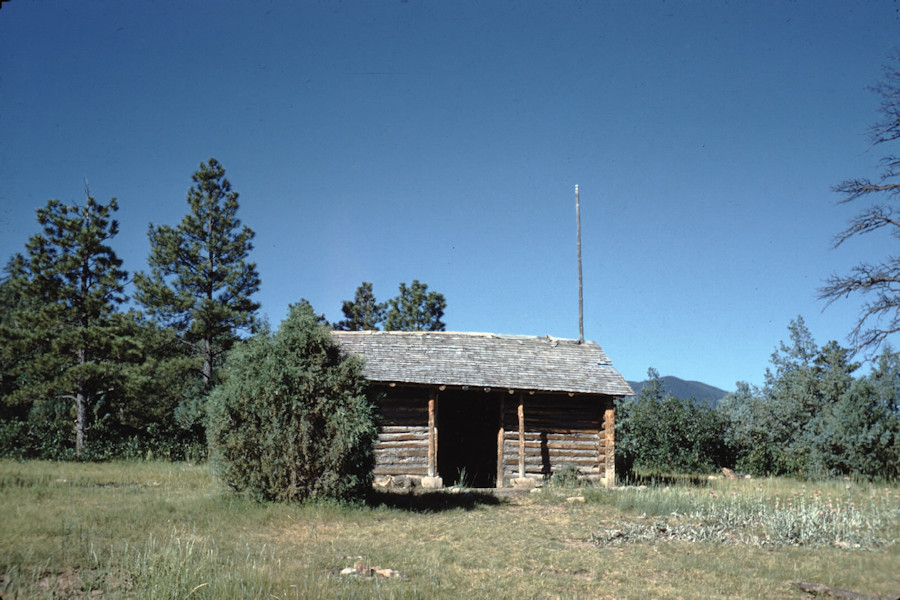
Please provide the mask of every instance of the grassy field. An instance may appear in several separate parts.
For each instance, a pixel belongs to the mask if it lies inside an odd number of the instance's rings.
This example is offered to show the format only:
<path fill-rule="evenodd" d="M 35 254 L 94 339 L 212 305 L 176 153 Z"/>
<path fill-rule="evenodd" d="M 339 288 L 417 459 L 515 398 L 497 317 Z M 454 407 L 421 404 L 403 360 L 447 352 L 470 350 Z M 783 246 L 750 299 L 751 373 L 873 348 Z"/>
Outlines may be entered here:
<path fill-rule="evenodd" d="M 93 464 L 0 461 L 0 598 L 18 598 L 453 598 L 812 598 L 786 583 L 791 580 L 813 581 L 868 594 L 900 594 L 900 488 L 841 480 L 821 483 L 780 480 L 719 480 L 619 488 L 614 490 L 549 486 L 540 492 L 499 499 L 471 492 L 419 496 L 379 494 L 368 507 L 253 504 L 221 490 L 206 466 L 149 462 Z M 392 578 L 369 577 L 370 568 L 394 569 Z M 341 570 L 356 566 L 364 575 L 340 575 Z"/>

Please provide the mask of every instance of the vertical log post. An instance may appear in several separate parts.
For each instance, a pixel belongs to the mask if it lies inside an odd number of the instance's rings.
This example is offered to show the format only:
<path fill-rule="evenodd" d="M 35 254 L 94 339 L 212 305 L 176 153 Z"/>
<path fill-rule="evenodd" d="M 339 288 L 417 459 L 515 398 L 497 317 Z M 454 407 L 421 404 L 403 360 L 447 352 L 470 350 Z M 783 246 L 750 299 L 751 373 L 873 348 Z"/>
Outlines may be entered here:
<path fill-rule="evenodd" d="M 436 477 L 437 469 L 437 438 L 436 415 L 437 403 L 436 392 L 429 392 L 428 407 L 428 448 L 427 463 L 428 477 Z"/>
<path fill-rule="evenodd" d="M 615 439 L 614 428 L 615 424 L 614 413 L 614 400 L 610 397 L 607 401 L 604 413 L 605 447 L 605 484 L 607 488 L 611 488 L 615 486 Z"/>
<path fill-rule="evenodd" d="M 518 459 L 518 477 L 521 479 L 526 477 L 525 466 L 525 430 L 524 407 L 524 396 L 520 392 L 517 411 L 518 419 L 519 454 Z"/>
<path fill-rule="evenodd" d="M 499 420 L 497 440 L 497 466 L 496 487 L 500 488 L 504 487 L 504 452 L 505 440 L 504 417 L 504 398 L 501 394 L 499 402 Z"/>

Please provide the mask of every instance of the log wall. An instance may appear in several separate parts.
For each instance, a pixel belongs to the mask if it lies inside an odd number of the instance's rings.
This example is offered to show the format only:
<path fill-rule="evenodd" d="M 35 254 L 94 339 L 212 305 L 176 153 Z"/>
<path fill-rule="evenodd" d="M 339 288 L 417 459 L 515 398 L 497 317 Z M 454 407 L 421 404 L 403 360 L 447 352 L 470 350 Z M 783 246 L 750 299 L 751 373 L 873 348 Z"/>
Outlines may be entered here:
<path fill-rule="evenodd" d="M 524 452 L 524 476 L 534 478 L 542 478 L 572 466 L 583 476 L 591 478 L 601 478 L 607 476 L 607 434 L 604 410 L 611 401 L 601 397 L 533 396 L 525 394 L 523 400 L 525 437 Z M 503 417 L 504 440 L 503 455 L 503 480 L 519 477 L 519 459 L 518 402 L 511 398 L 504 404 Z"/>
<path fill-rule="evenodd" d="M 374 475 L 405 475 L 428 476 L 428 393 L 426 389 L 410 390 L 393 389 L 379 402 L 380 414 L 382 423 L 375 449 L 376 461 Z"/>
<path fill-rule="evenodd" d="M 539 480 L 573 466 L 582 477 L 614 481 L 614 436 L 613 399 L 601 396 L 577 396 L 518 393 L 505 395 L 497 415 L 496 403 L 492 414 L 473 414 L 471 419 L 488 419 L 497 424 L 497 476 L 503 486 L 519 476 L 521 465 L 525 476 Z M 375 450 L 376 463 L 374 475 L 429 477 L 429 397 L 435 393 L 426 387 L 388 387 L 380 402 L 381 427 Z M 520 465 L 519 398 L 523 400 L 524 440 L 524 464 Z M 454 435 L 452 431 L 443 431 L 443 435 Z"/>

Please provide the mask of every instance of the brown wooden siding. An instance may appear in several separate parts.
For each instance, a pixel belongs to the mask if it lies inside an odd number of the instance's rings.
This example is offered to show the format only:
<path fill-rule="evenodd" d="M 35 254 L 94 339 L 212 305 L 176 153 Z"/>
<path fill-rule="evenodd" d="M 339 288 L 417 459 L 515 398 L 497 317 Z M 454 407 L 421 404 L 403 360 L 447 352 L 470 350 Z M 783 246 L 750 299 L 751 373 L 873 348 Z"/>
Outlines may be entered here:
<path fill-rule="evenodd" d="M 375 449 L 376 464 L 374 470 L 374 475 L 427 475 L 428 441 L 428 430 L 427 391 L 423 389 L 391 389 L 381 399 L 379 406 L 381 426 Z"/>
<path fill-rule="evenodd" d="M 596 477 L 606 475 L 606 436 L 603 417 L 606 399 L 596 397 L 572 397 L 524 395 L 525 434 L 525 476 L 541 478 L 573 465 L 582 475 Z M 504 403 L 503 420 L 504 433 L 503 464 L 504 478 L 517 477 L 519 464 L 519 443 L 517 406 L 518 400 Z"/>
<path fill-rule="evenodd" d="M 573 465 L 583 477 L 600 478 L 612 473 L 613 456 L 606 451 L 614 445 L 612 431 L 606 431 L 613 426 L 611 398 L 600 396 L 545 394 L 528 395 L 523 396 L 525 433 L 525 476 L 540 479 Z M 375 449 L 376 463 L 374 475 L 428 477 L 428 398 L 437 391 L 426 387 L 400 386 L 393 388 L 386 386 L 379 404 L 381 427 Z M 497 419 L 498 403 L 491 414 L 473 414 L 471 418 L 490 420 L 502 429 L 502 477 L 506 483 L 519 474 L 519 453 L 518 394 L 503 394 L 502 419 Z M 442 431 L 442 435 L 454 435 L 452 431 Z M 453 396 L 447 396 L 446 402 L 452 402 Z"/>

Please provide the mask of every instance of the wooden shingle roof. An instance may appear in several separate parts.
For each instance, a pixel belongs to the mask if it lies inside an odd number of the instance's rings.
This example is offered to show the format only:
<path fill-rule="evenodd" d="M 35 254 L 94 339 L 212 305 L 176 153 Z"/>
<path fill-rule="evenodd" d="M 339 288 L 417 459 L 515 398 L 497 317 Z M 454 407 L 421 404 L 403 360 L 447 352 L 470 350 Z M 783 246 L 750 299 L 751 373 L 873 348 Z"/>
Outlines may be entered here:
<path fill-rule="evenodd" d="M 384 383 L 400 383 L 507 389 L 549 392 L 568 392 L 617 396 L 633 395 L 632 390 L 597 343 L 555 338 L 503 335 L 483 333 L 433 332 L 336 331 L 331 334 L 350 353 L 365 358 L 365 375 L 369 380 Z"/>

